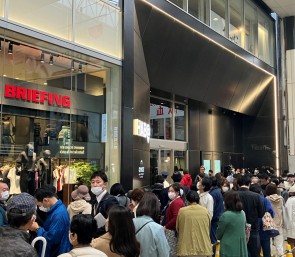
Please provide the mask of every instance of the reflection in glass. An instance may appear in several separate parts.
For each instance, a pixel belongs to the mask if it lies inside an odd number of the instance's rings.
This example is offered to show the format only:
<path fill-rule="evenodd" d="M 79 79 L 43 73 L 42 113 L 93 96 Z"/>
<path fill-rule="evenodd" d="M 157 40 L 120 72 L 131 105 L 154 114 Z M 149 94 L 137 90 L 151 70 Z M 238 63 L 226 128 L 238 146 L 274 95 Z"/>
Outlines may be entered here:
<path fill-rule="evenodd" d="M 170 102 L 154 98 L 151 98 L 150 111 L 150 116 L 151 136 L 152 138 L 163 139 L 171 140 L 172 138 L 171 130 L 172 122 L 172 117 L 173 107 L 172 107 Z"/>
<path fill-rule="evenodd" d="M 243 13 L 242 8 L 243 4 L 243 0 L 230 0 L 230 14 L 229 35 L 229 39 L 233 42 L 241 46 L 242 42 L 243 42 L 244 38 L 242 38 L 243 34 L 242 22 L 243 18 Z"/>
<path fill-rule="evenodd" d="M 186 2 L 185 0 L 170 0 L 170 2 L 174 3 L 174 4 L 183 9 L 186 10 L 185 6 Z"/>
<path fill-rule="evenodd" d="M 226 36 L 226 25 L 225 21 L 226 9 L 226 0 L 211 0 L 211 28 L 220 34 L 224 36 Z"/>
<path fill-rule="evenodd" d="M 257 11 L 256 7 L 247 1 L 245 1 L 245 27 L 244 25 L 245 31 L 245 49 L 254 54 L 256 54 L 256 50 L 257 32 Z"/>
<path fill-rule="evenodd" d="M 197 0 L 199 1 L 193 0 L 188 0 L 188 13 L 195 17 L 201 21 L 207 24 L 209 24 L 208 13 L 208 6 L 209 2 L 206 0 Z"/>
<path fill-rule="evenodd" d="M 179 169 L 186 169 L 186 160 L 185 156 L 186 152 L 184 151 L 174 151 L 174 168 L 175 166 Z"/>
<path fill-rule="evenodd" d="M 175 122 L 174 121 L 175 127 L 175 140 L 184 141 L 185 141 L 185 105 L 175 104 L 174 118 Z"/>

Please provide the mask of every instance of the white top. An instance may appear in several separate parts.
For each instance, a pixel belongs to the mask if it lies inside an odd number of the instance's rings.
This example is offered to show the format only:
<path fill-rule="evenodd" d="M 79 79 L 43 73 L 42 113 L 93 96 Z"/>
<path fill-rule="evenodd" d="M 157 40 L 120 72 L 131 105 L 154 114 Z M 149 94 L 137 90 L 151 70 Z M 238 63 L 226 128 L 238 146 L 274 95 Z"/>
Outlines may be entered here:
<path fill-rule="evenodd" d="M 16 173 L 16 169 L 15 167 L 10 169 L 8 174 L 7 177 L 10 181 L 10 188 L 9 192 L 11 195 L 14 194 L 19 194 L 21 193 L 20 186 L 20 176 L 17 176 Z"/>
<path fill-rule="evenodd" d="M 209 193 L 209 191 L 201 193 L 200 194 L 200 202 L 199 204 L 204 207 L 208 209 L 210 217 L 210 221 L 212 219 L 213 215 L 214 204 L 214 200 L 212 196 Z"/>
<path fill-rule="evenodd" d="M 106 254 L 101 251 L 96 249 L 89 246 L 87 247 L 75 248 L 68 253 L 63 253 L 65 254 L 58 255 L 58 257 L 93 257 L 108 257 Z"/>

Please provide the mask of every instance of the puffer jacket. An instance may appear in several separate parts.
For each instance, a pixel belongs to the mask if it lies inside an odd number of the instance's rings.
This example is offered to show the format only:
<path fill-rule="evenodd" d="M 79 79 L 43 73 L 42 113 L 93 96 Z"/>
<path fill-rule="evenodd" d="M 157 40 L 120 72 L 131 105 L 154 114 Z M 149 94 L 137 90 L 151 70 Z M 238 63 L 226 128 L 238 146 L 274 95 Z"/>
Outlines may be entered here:
<path fill-rule="evenodd" d="M 283 215 L 284 201 L 283 197 L 282 197 L 277 194 L 272 194 L 272 195 L 265 197 L 270 201 L 274 211 L 274 216 L 273 220 L 276 227 L 278 228 L 282 228 L 283 226 Z"/>
<path fill-rule="evenodd" d="M 68 206 L 67 210 L 69 214 L 70 218 L 71 221 L 72 219 L 72 217 L 78 214 L 91 214 L 91 204 L 87 202 L 83 199 L 79 200 L 77 200 L 73 202 Z"/>
<path fill-rule="evenodd" d="M 29 234 L 25 231 L 18 229 L 13 228 L 9 226 L 5 226 L 7 227 L 1 227 L 0 230 L 0 245 L 1 257 L 37 257 L 37 253 L 35 249 L 28 243 L 29 241 Z"/>
<path fill-rule="evenodd" d="M 59 257 L 108 257 L 106 254 L 99 250 L 93 248 L 89 246 L 90 247 L 84 247 L 76 248 L 72 250 L 68 253 L 65 253 L 58 256 Z"/>

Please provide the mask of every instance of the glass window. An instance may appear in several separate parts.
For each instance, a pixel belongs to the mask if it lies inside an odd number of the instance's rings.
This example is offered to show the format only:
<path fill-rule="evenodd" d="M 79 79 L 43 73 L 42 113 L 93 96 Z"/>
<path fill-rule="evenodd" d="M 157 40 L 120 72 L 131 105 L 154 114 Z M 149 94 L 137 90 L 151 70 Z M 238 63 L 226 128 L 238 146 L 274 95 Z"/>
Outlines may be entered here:
<path fill-rule="evenodd" d="M 189 13 L 201 21 L 207 24 L 209 24 L 208 13 L 208 8 L 209 2 L 205 0 L 188 0 L 188 13 Z"/>
<path fill-rule="evenodd" d="M 186 151 L 174 151 L 174 167 L 180 169 L 186 169 L 186 159 L 185 154 L 186 156 Z"/>
<path fill-rule="evenodd" d="M 170 2 L 174 3 L 174 4 L 183 9 L 186 10 L 185 3 L 186 5 L 186 0 L 170 0 Z"/>
<path fill-rule="evenodd" d="M 117 8 L 102 1 L 95 1 L 84 0 L 80 1 L 75 1 L 75 22 L 74 26 L 75 30 L 75 42 L 93 49 L 98 50 L 107 54 L 118 58 L 122 58 L 122 15 L 120 9 Z"/>
<path fill-rule="evenodd" d="M 267 63 L 271 65 L 274 65 L 274 53 L 275 55 L 274 48 L 274 22 L 268 17 L 260 11 L 258 13 L 258 57 Z"/>
<path fill-rule="evenodd" d="M 50 34 L 55 35 L 63 39 L 72 40 L 72 1 L 66 0 L 53 1 L 49 0 L 35 1 L 31 1 L 16 0 L 12 1 L 7 1 L 9 8 L 8 19 Z"/>
<path fill-rule="evenodd" d="M 150 113 L 151 138 L 163 139 L 172 140 L 172 127 L 173 107 L 171 102 L 155 98 L 151 98 Z"/>
<path fill-rule="evenodd" d="M 256 7 L 247 1 L 245 1 L 245 27 L 244 25 L 245 32 L 244 30 L 245 36 L 245 43 L 244 48 L 250 52 L 254 54 L 258 53 L 257 52 L 256 50 L 257 46 L 256 41 L 257 43 L 257 26 L 258 28 L 257 21 L 257 11 Z"/>
<path fill-rule="evenodd" d="M 230 3 L 230 15 L 229 34 L 229 39 L 233 42 L 241 46 L 242 42 L 243 28 L 242 29 L 243 11 L 243 0 L 230 0 L 229 5 Z"/>
<path fill-rule="evenodd" d="M 84 179 L 91 174 L 94 169 L 103 168 L 110 172 L 110 181 L 118 181 L 120 161 L 119 157 L 120 145 L 120 103 L 120 68 L 107 63 L 102 66 L 96 64 L 99 60 L 79 54 L 79 59 L 64 55 L 65 49 L 44 43 L 39 45 L 50 46 L 56 50 L 52 53 L 50 48 L 42 49 L 14 38 L 6 38 L 2 43 L 2 50 L 0 54 L 0 74 L 2 78 L 0 84 L 0 89 L 2 93 L 0 119 L 1 123 L 0 140 L 0 164 L 13 169 L 16 161 L 17 168 L 35 171 L 35 166 L 38 172 L 38 186 L 49 184 L 56 186 L 58 192 L 62 192 L 63 184 L 75 184 L 80 177 L 82 183 L 88 183 Z M 31 183 L 25 183 L 24 188 L 19 188 L 23 192 L 28 191 L 33 194 L 36 185 L 35 178 L 30 178 Z M 27 37 L 13 34 L 29 41 Z M 77 54 L 72 51 L 73 57 Z M 30 160 L 30 165 L 26 160 Z"/>
<path fill-rule="evenodd" d="M 226 36 L 226 25 L 225 21 L 226 9 L 226 0 L 211 0 L 211 28 L 220 34 L 224 36 Z"/>
<path fill-rule="evenodd" d="M 175 131 L 175 140 L 184 141 L 186 140 L 185 134 L 186 129 L 185 122 L 185 105 L 183 105 L 175 103 L 174 119 Z"/>

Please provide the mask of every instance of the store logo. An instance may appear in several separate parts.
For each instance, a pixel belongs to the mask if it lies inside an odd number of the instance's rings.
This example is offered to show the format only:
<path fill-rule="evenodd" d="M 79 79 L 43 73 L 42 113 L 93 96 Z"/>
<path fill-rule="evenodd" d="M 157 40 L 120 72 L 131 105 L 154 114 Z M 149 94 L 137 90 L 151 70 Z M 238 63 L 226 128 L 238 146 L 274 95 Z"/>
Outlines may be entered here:
<path fill-rule="evenodd" d="M 5 92 L 4 94 L 5 98 L 15 99 L 34 103 L 38 103 L 42 104 L 47 103 L 48 105 L 52 105 L 61 107 L 70 108 L 71 104 L 71 101 L 70 96 L 67 96 L 44 91 L 17 86 L 6 84 L 5 87 Z"/>
<path fill-rule="evenodd" d="M 148 124 L 138 119 L 134 119 L 133 122 L 133 135 L 139 136 L 147 139 L 148 144 L 149 143 L 150 137 L 150 124 Z"/>

